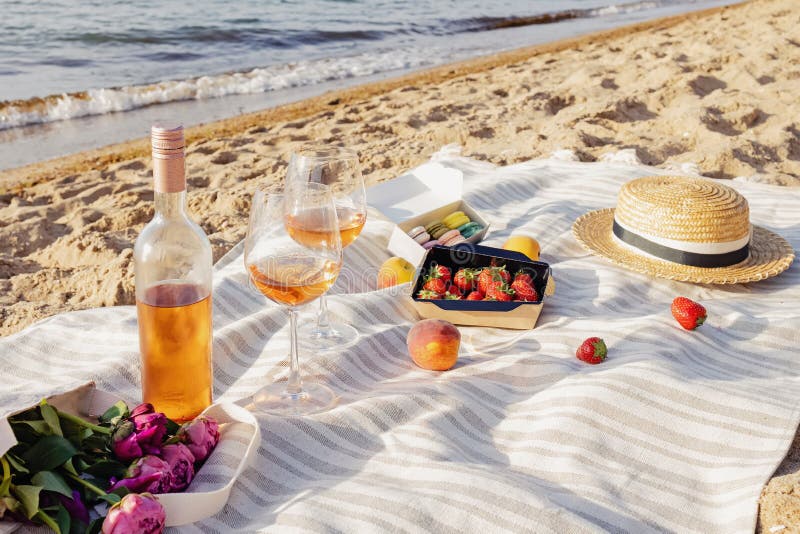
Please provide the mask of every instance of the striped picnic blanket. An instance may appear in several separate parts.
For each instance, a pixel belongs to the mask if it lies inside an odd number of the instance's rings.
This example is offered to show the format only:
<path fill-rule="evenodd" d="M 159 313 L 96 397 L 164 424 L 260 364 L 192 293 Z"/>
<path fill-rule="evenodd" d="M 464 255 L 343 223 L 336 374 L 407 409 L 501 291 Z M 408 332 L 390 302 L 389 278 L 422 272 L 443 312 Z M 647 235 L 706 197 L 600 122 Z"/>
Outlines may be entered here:
<path fill-rule="evenodd" d="M 355 347 L 329 354 L 301 353 L 303 369 L 340 393 L 339 407 L 328 413 L 302 418 L 259 417 L 263 438 L 255 466 L 243 474 L 223 512 L 181 531 L 442 532 L 753 532 L 760 489 L 785 455 L 800 419 L 800 335 L 799 331 L 800 271 L 796 265 L 779 277 L 746 286 L 710 287 L 653 279 L 627 271 L 586 253 L 571 236 L 571 222 L 588 210 L 614 205 L 619 187 L 627 180 L 664 170 L 632 165 L 539 160 L 502 168 L 446 154 L 438 160 L 465 172 L 465 197 L 493 223 L 485 244 L 499 246 L 514 229 L 537 236 L 558 286 L 533 331 L 462 327 L 462 352 L 457 368 L 440 374 L 415 368 L 406 353 L 405 336 L 417 317 L 397 289 L 376 291 L 374 273 L 389 254 L 384 250 L 392 225 L 372 213 L 362 236 L 345 253 L 345 270 L 331 293 L 330 307 L 363 334 Z M 94 379 L 100 387 L 135 402 L 140 398 L 135 307 L 115 307 L 57 315 L 0 341 L 0 412 L 29 404 L 49 393 Z M 216 265 L 214 295 L 215 396 L 219 400 L 238 400 L 287 372 L 288 320 L 284 310 L 248 290 L 239 244 Z M 730 183 L 749 199 L 753 222 L 782 234 L 800 249 L 800 191 L 749 183 Z M 678 294 L 702 301 L 709 311 L 709 321 L 694 333 L 681 330 L 669 314 L 670 301 Z M 584 365 L 573 356 L 578 344 L 591 335 L 603 336 L 609 347 L 609 360 L 598 366 Z"/>

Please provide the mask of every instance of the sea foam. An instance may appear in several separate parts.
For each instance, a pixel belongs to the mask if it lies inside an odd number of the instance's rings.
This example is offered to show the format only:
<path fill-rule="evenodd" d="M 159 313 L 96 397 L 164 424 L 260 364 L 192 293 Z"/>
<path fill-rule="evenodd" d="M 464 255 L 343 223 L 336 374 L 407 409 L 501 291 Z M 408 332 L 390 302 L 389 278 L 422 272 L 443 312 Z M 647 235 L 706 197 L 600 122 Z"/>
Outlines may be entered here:
<path fill-rule="evenodd" d="M 432 64 L 437 51 L 417 49 L 407 49 L 355 55 L 347 57 L 320 59 L 253 69 L 245 72 L 236 72 L 149 84 L 87 90 L 82 92 L 0 103 L 0 130 L 29 125 L 130 110 L 147 106 L 185 100 L 217 98 L 228 95 L 261 93 L 310 85 L 331 81 L 371 75 L 389 71 L 409 69 Z"/>

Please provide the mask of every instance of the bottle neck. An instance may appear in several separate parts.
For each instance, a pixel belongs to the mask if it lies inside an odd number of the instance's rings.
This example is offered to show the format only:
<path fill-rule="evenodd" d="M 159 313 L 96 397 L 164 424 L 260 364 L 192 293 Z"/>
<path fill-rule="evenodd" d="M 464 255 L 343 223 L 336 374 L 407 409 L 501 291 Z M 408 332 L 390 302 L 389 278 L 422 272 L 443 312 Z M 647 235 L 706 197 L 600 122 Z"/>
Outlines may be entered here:
<path fill-rule="evenodd" d="M 156 191 L 154 195 L 155 207 L 156 214 L 168 218 L 180 218 L 185 216 L 186 190 L 174 192 L 162 192 Z"/>

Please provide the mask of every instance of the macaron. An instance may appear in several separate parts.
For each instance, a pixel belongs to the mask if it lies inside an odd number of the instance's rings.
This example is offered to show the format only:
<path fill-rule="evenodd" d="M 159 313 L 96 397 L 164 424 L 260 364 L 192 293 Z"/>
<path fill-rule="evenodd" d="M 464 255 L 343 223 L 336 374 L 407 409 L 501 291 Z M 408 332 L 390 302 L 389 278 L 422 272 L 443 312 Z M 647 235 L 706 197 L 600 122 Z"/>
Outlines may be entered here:
<path fill-rule="evenodd" d="M 439 237 L 438 240 L 442 242 L 445 246 L 449 246 L 447 242 L 457 236 L 461 236 L 458 230 L 452 229 L 454 230 L 449 230 Z"/>
<path fill-rule="evenodd" d="M 459 233 L 453 237 L 448 240 L 444 243 L 444 246 L 449 246 L 447 247 L 453 246 L 460 243 L 466 242 L 466 239 Z"/>
<path fill-rule="evenodd" d="M 408 233 L 409 236 L 421 245 L 430 240 L 430 235 L 426 232 L 424 227 L 420 226 L 412 228 Z"/>
<path fill-rule="evenodd" d="M 434 239 L 438 239 L 445 233 L 450 230 L 442 222 L 436 222 L 429 225 L 425 228 L 426 230 Z"/>
<path fill-rule="evenodd" d="M 450 229 L 455 229 L 461 226 L 470 222 L 470 219 L 465 215 L 463 211 L 456 211 L 445 217 L 442 222 Z"/>
<path fill-rule="evenodd" d="M 431 240 L 421 245 L 426 250 L 428 250 L 432 248 L 437 245 L 442 245 L 442 243 L 438 240 Z"/>
<path fill-rule="evenodd" d="M 482 230 L 483 226 L 476 222 L 469 222 L 461 226 L 457 229 L 466 240 Z"/>

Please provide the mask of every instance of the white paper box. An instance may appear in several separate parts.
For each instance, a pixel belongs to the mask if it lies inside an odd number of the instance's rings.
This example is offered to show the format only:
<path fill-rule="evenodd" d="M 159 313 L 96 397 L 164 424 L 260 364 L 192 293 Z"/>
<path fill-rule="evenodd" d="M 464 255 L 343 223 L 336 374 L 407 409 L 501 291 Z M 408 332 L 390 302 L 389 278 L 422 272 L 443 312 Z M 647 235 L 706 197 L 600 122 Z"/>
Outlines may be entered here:
<path fill-rule="evenodd" d="M 389 240 L 387 248 L 392 254 L 404 258 L 414 266 L 418 266 L 425 256 L 425 249 L 414 241 L 407 233 L 416 226 L 423 226 L 438 221 L 455 211 L 462 211 L 473 221 L 482 225 L 483 229 L 466 240 L 470 243 L 477 243 L 484 239 L 490 225 L 475 209 L 462 199 L 463 187 L 463 173 L 459 170 L 447 167 L 435 162 L 429 162 L 392 180 L 372 186 L 367 191 L 368 203 L 380 212 L 396 225 Z"/>
<path fill-rule="evenodd" d="M 249 411 L 235 404 L 221 403 L 210 406 L 202 413 L 216 419 L 220 426 L 220 441 L 196 476 L 214 468 L 216 454 L 221 453 L 240 458 L 231 477 L 227 480 L 199 488 L 200 484 L 196 479 L 183 493 L 172 493 L 155 495 L 166 511 L 166 526 L 177 526 L 192 523 L 213 516 L 225 506 L 236 479 L 253 460 L 261 439 L 259 426 L 256 419 Z M 62 411 L 88 419 L 98 417 L 120 399 L 115 395 L 95 388 L 95 384 L 91 382 L 78 388 L 48 398 L 48 402 Z M 17 443 L 8 420 L 9 415 L 0 419 L 0 456 Z M 11 523 L 0 524 L 0 532 L 9 532 L 22 525 Z M 32 406 L 21 407 L 15 414 L 32 408 Z"/>

